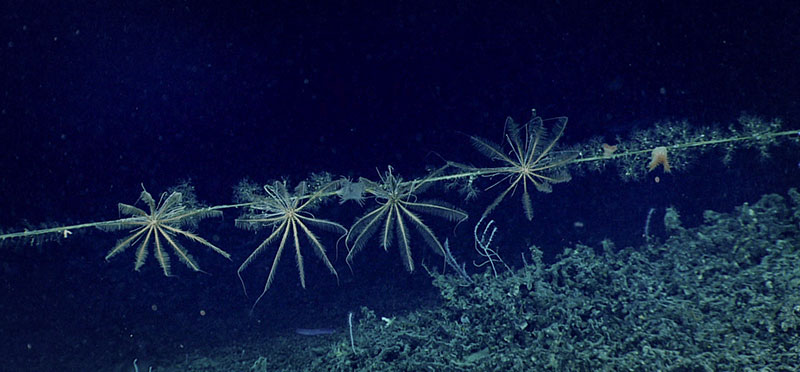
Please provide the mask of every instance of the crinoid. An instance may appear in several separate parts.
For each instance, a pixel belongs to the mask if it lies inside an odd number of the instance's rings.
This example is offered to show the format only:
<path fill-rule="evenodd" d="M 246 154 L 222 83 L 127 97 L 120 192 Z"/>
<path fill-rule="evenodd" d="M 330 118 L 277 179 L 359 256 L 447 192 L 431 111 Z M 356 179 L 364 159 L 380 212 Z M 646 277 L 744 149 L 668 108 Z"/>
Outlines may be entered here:
<path fill-rule="evenodd" d="M 416 212 L 421 212 L 459 222 L 467 219 L 467 214 L 442 202 L 434 201 L 416 201 L 416 194 L 425 185 L 431 184 L 424 179 L 405 182 L 398 176 L 394 176 L 391 167 L 380 178 L 380 183 L 363 178 L 359 181 L 364 184 L 366 193 L 372 195 L 379 205 L 355 221 L 346 238 L 346 242 L 350 250 L 347 257 L 347 262 L 352 262 L 354 255 L 364 247 L 369 239 L 379 229 L 381 246 L 387 251 L 394 238 L 398 240 L 404 266 L 410 271 L 414 271 L 414 264 L 411 253 L 410 229 L 415 227 L 426 243 L 438 253 L 444 254 L 444 247 L 430 228 L 423 221 Z"/>
<path fill-rule="evenodd" d="M 279 239 L 278 246 L 263 290 L 253 306 L 258 303 L 270 287 L 275 276 L 276 270 L 287 241 L 291 239 L 295 249 L 295 256 L 300 278 L 301 286 L 305 289 L 305 275 L 300 243 L 300 235 L 304 236 L 310 243 L 315 252 L 338 280 L 338 275 L 327 256 L 325 248 L 308 226 L 339 233 L 343 236 L 348 232 L 345 227 L 335 222 L 317 218 L 309 212 L 314 207 L 336 183 L 332 182 L 322 186 L 310 194 L 306 182 L 301 182 L 294 190 L 293 196 L 287 191 L 286 182 L 275 181 L 272 185 L 263 186 L 266 196 L 252 194 L 254 199 L 249 207 L 250 211 L 236 220 L 236 225 L 241 228 L 255 230 L 265 227 L 271 227 L 273 232 L 256 248 L 240 266 L 237 272 L 246 294 L 246 289 L 241 273 L 272 243 Z"/>
<path fill-rule="evenodd" d="M 99 229 L 112 231 L 132 228 L 131 234 L 117 243 L 106 256 L 106 261 L 122 252 L 131 245 L 138 244 L 134 269 L 138 271 L 144 263 L 151 246 L 164 274 L 170 276 L 170 259 L 167 253 L 167 246 L 171 247 L 180 260 L 194 271 L 202 271 L 196 262 L 177 240 L 179 235 L 206 246 L 230 260 L 229 254 L 198 235 L 182 228 L 196 226 L 197 222 L 203 219 L 222 215 L 221 211 L 209 208 L 198 208 L 192 203 L 187 203 L 182 192 L 174 191 L 168 194 L 163 192 L 157 204 L 153 198 L 143 187 L 139 200 L 143 201 L 149 208 L 149 213 L 135 206 L 122 203 L 118 205 L 120 214 L 127 215 L 131 217 L 105 223 L 96 224 Z"/>
<path fill-rule="evenodd" d="M 505 141 L 510 147 L 509 151 L 504 150 L 502 146 L 487 140 L 477 137 L 471 137 L 473 145 L 486 156 L 494 160 L 500 161 L 503 165 L 490 168 L 480 168 L 480 174 L 490 177 L 502 177 L 486 189 L 488 190 L 507 180 L 511 183 L 503 192 L 499 194 L 483 213 L 484 218 L 498 206 L 508 193 L 515 191 L 520 184 L 522 185 L 522 202 L 526 215 L 530 221 L 533 217 L 533 210 L 528 188 L 529 182 L 539 191 L 548 193 L 552 191 L 552 184 L 570 181 L 571 177 L 566 168 L 579 154 L 573 151 L 554 151 L 555 146 L 562 135 L 567 121 L 566 116 L 547 120 L 555 121 L 550 131 L 546 128 L 542 119 L 536 115 L 534 110 L 531 120 L 521 127 L 509 117 L 505 124 Z"/>

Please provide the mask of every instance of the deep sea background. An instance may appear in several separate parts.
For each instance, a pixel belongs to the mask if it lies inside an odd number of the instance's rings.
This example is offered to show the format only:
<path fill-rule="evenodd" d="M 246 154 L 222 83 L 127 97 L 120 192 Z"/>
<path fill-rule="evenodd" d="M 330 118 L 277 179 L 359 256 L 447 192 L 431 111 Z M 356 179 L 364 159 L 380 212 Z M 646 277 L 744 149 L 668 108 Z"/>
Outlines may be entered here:
<path fill-rule="evenodd" d="M 518 2 L 283 2 L 265 1 L 197 2 L 187 1 L 55 2 L 4 0 L 0 6 L 0 225 L 5 231 L 118 218 L 117 203 L 135 203 L 143 185 L 155 195 L 187 179 L 195 186 L 199 200 L 211 205 L 232 203 L 234 185 L 246 177 L 259 183 L 285 178 L 294 184 L 314 172 L 375 179 L 389 165 L 406 178 L 419 177 L 444 159 L 475 164 L 490 164 L 469 144 L 469 134 L 500 142 L 507 115 L 525 123 L 534 107 L 542 117 L 569 116 L 563 143 L 572 145 L 600 135 L 608 140 L 665 119 L 686 119 L 695 125 L 729 124 L 743 113 L 783 118 L 787 128 L 800 128 L 800 8 L 794 2 L 550 1 Z M 104 255 L 124 233 L 85 231 L 60 242 L 2 247 L 0 279 L 0 322 L 1 370 L 97 369 L 138 358 L 177 358 L 215 346 L 257 341 L 302 327 L 345 327 L 347 313 L 363 306 L 390 315 L 436 303 L 436 294 L 425 271 L 406 273 L 396 250 L 365 249 L 349 270 L 342 245 L 338 250 L 339 283 L 311 253 L 306 252 L 307 289 L 300 288 L 293 257 L 285 253 L 274 287 L 252 312 L 236 277 L 236 268 L 264 237 L 234 228 L 235 210 L 226 210 L 224 219 L 203 221 L 198 232 L 232 254 L 232 263 L 203 248 L 185 243 L 208 274 L 195 273 L 173 260 L 174 278 L 165 278 L 152 256 L 140 272 L 134 272 L 132 249 L 106 263 Z M 608 237 L 619 246 L 639 245 L 647 210 L 676 206 L 688 226 L 701 223 L 703 209 L 725 211 L 768 192 L 784 193 L 800 179 L 800 157 L 795 149 L 780 149 L 765 163 L 744 152 L 729 167 L 707 156 L 688 169 L 636 183 L 622 183 L 615 171 L 577 176 L 570 183 L 555 185 L 553 194 L 533 194 L 535 220 L 527 222 L 516 195 L 503 204 L 497 217 L 498 242 L 511 265 L 530 244 L 538 244 L 550 260 L 565 246 L 580 242 L 591 246 Z M 450 224 L 432 223 L 466 261 L 471 260 L 474 217 L 454 230 Z M 454 194 L 431 192 L 478 217 L 495 193 L 467 203 Z M 347 225 L 364 210 L 347 204 L 324 215 Z M 248 286 L 261 288 L 267 259 L 249 269 Z M 437 260 L 429 251 L 418 250 L 417 259 Z M 325 236 L 330 252 L 336 251 L 335 237 Z"/>

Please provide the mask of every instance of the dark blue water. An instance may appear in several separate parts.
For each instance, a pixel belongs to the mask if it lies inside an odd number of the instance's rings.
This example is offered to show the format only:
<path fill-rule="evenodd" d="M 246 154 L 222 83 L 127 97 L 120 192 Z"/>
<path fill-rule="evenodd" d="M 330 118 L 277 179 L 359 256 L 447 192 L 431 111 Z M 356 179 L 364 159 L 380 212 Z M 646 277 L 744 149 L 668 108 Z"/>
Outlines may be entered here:
<path fill-rule="evenodd" d="M 800 9 L 790 2 L 684 5 L 671 2 L 546 2 L 524 5 L 492 4 L 232 2 L 71 2 L 5 1 L 0 10 L 0 226 L 10 231 L 119 218 L 117 203 L 135 204 L 143 186 L 155 196 L 188 179 L 205 205 L 232 204 L 234 186 L 244 178 L 261 184 L 285 178 L 292 186 L 314 172 L 375 179 L 390 165 L 406 179 L 419 177 L 448 160 L 483 166 L 493 165 L 470 145 L 470 134 L 501 142 L 507 115 L 524 124 L 533 108 L 543 117 L 570 117 L 561 143 L 571 146 L 601 135 L 606 142 L 666 119 L 688 120 L 692 125 L 729 125 L 742 113 L 784 118 L 786 128 L 798 128 L 800 90 Z M 310 249 L 305 252 L 307 289 L 300 288 L 293 250 L 285 251 L 273 288 L 250 314 L 253 296 L 244 297 L 235 270 L 266 235 L 236 229 L 233 222 L 240 212 L 228 208 L 223 219 L 203 220 L 197 232 L 232 255 L 231 262 L 192 242 L 183 242 L 207 274 L 193 272 L 172 256 L 174 278 L 165 278 L 152 254 L 140 272 L 133 271 L 133 248 L 106 262 L 104 256 L 125 232 L 77 231 L 66 240 L 31 246 L 24 241 L 2 247 L 0 342 L 4 345 L 2 370 L 102 370 L 118 363 L 128 368 L 134 358 L 168 366 L 223 345 L 254 360 L 269 336 L 293 333 L 295 328 L 340 328 L 344 338 L 347 313 L 365 305 L 381 314 L 397 314 L 437 305 L 438 295 L 424 269 L 407 274 L 394 247 L 385 254 L 374 239 L 349 269 L 345 262 L 346 249 L 330 234 L 321 235 L 339 275 L 338 282 Z M 611 239 L 620 247 L 640 244 L 647 211 L 676 206 L 686 225 L 698 225 L 706 208 L 725 211 L 768 192 L 784 193 L 800 176 L 796 147 L 772 149 L 772 158 L 763 163 L 752 153 L 737 153 L 732 164 L 724 165 L 715 153 L 700 157 L 690 167 L 639 182 L 623 183 L 614 171 L 579 174 L 549 194 L 533 193 L 534 221 L 526 221 L 517 193 L 508 197 L 496 219 L 498 240 L 511 267 L 523 265 L 518 254 L 536 243 L 550 263 L 565 246 Z M 426 218 L 466 261 L 472 260 L 472 229 L 479 215 L 504 186 L 468 202 L 445 190 L 433 189 L 424 197 L 443 200 L 471 214 L 471 219 L 456 228 L 433 217 Z M 333 202 L 319 216 L 349 225 L 365 209 Z M 248 287 L 259 290 L 271 263 L 272 251 L 248 269 Z M 414 257 L 438 267 L 440 258 L 421 246 Z"/>

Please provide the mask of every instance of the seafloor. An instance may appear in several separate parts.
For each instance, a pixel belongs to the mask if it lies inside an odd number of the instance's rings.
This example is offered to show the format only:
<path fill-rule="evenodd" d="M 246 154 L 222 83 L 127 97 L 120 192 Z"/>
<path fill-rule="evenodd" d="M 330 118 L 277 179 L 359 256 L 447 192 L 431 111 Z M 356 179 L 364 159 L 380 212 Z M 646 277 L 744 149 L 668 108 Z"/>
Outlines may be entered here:
<path fill-rule="evenodd" d="M 209 349 L 183 356 L 181 361 L 158 366 L 157 371 L 417 371 L 526 370 L 617 371 L 630 370 L 663 371 L 713 371 L 717 370 L 794 371 L 800 362 L 800 194 L 794 188 L 785 196 L 768 194 L 755 203 L 742 205 L 729 214 L 705 211 L 703 225 L 690 228 L 682 227 L 677 211 L 669 210 L 663 221 L 670 237 L 636 247 L 618 248 L 609 240 L 599 247 L 577 246 L 567 249 L 554 264 L 543 264 L 539 248 L 531 247 L 526 266 L 494 276 L 489 270 L 471 277 L 472 285 L 455 275 L 433 275 L 433 282 L 442 295 L 438 305 L 387 318 L 366 307 L 354 314 L 353 346 L 346 327 L 333 335 L 310 337 L 288 334 Z"/>

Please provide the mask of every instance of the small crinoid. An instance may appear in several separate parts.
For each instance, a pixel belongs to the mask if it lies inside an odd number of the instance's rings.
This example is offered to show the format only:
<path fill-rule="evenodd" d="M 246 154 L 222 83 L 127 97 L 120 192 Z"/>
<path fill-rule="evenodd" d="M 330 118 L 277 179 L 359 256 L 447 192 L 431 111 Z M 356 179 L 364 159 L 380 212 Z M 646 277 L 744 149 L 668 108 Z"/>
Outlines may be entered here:
<path fill-rule="evenodd" d="M 507 194 L 516 190 L 518 186 L 522 186 L 522 203 L 527 217 L 530 221 L 534 215 L 530 196 L 528 191 L 529 183 L 539 191 L 548 193 L 552 191 L 552 184 L 570 181 L 571 177 L 566 168 L 579 154 L 574 151 L 555 151 L 555 147 L 565 128 L 567 117 L 549 119 L 556 122 L 549 130 L 544 126 L 545 121 L 536 115 L 534 110 L 531 120 L 521 127 L 509 117 L 506 121 L 505 128 L 505 142 L 510 146 L 510 150 L 504 150 L 502 146 L 487 140 L 477 137 L 472 137 L 473 145 L 489 158 L 500 161 L 503 165 L 496 167 L 478 169 L 482 175 L 490 177 L 501 177 L 498 181 L 491 185 L 488 189 L 492 188 L 504 181 L 508 180 L 510 184 L 484 211 L 483 217 L 485 217 L 500 204 Z"/>
<path fill-rule="evenodd" d="M 330 182 L 321 186 L 315 192 L 310 192 L 306 183 L 302 182 L 294 189 L 294 193 L 290 193 L 287 189 L 286 182 L 277 181 L 272 184 L 263 186 L 266 196 L 251 194 L 252 198 L 249 212 L 236 220 L 236 225 L 241 228 L 256 230 L 266 227 L 271 228 L 271 232 L 267 237 L 248 257 L 241 265 L 237 271 L 239 277 L 246 294 L 246 289 L 241 274 L 267 247 L 278 241 L 277 248 L 263 290 L 253 305 L 254 307 L 266 293 L 272 284 L 282 254 L 289 240 L 294 247 L 296 261 L 299 272 L 301 286 L 305 289 L 305 273 L 300 241 L 302 236 L 308 241 L 316 254 L 338 280 L 338 275 L 328 257 L 324 246 L 311 228 L 339 233 L 343 235 L 347 233 L 347 229 L 338 223 L 318 218 L 311 214 L 311 210 L 319 203 L 337 182 Z"/>
<path fill-rule="evenodd" d="M 380 183 L 363 178 L 359 182 L 365 184 L 365 192 L 373 197 L 378 206 L 356 220 L 348 232 L 345 241 L 350 250 L 346 259 L 348 263 L 352 261 L 355 254 L 365 247 L 367 242 L 376 232 L 380 232 L 380 244 L 386 251 L 392 245 L 393 241 L 397 241 L 400 249 L 403 263 L 408 271 L 414 271 L 414 263 L 411 252 L 411 232 L 414 228 L 423 239 L 422 240 L 436 252 L 445 255 L 445 248 L 430 227 L 422 219 L 418 213 L 423 213 L 444 218 L 451 221 L 461 222 L 467 218 L 467 214 L 443 202 L 437 201 L 417 201 L 417 194 L 422 188 L 429 184 L 426 179 L 404 182 L 400 177 L 393 174 L 393 168 L 390 166 L 387 172 L 380 176 Z"/>
<path fill-rule="evenodd" d="M 182 245 L 178 242 L 177 237 L 182 236 L 205 246 L 229 259 L 229 254 L 198 235 L 182 228 L 187 226 L 194 227 L 200 220 L 210 217 L 222 216 L 222 212 L 209 208 L 199 208 L 184 201 L 194 199 L 191 197 L 185 198 L 181 192 L 174 191 L 169 194 L 163 192 L 157 204 L 150 193 L 143 188 L 140 198 L 149 207 L 149 213 L 135 206 L 122 203 L 119 204 L 119 213 L 132 217 L 97 225 L 100 229 L 112 231 L 131 228 L 131 234 L 117 243 L 106 256 L 106 261 L 122 252 L 131 245 L 138 244 L 134 269 L 138 271 L 144 263 L 151 246 L 164 274 L 169 277 L 171 273 L 170 259 L 166 249 L 170 247 L 182 262 L 194 271 L 202 271 L 195 261 Z"/>

